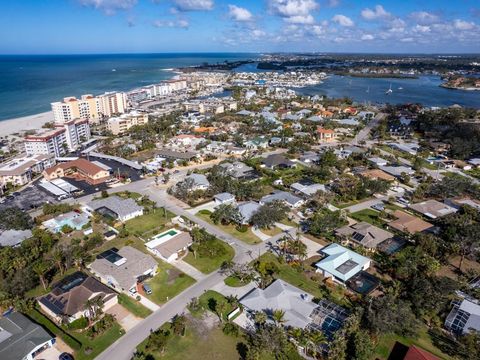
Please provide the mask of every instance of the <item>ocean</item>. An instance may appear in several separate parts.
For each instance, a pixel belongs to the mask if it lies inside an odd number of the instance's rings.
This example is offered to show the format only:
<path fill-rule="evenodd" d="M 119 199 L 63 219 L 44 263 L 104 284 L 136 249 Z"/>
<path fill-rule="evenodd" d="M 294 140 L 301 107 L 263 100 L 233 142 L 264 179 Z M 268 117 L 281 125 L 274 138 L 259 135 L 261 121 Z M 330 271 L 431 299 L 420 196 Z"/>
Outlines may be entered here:
<path fill-rule="evenodd" d="M 258 58 L 258 54 L 244 53 L 174 53 L 170 54 L 126 54 L 104 55 L 46 55 L 24 56 L 0 56 L 0 120 L 15 118 L 49 111 L 51 102 L 58 101 L 68 96 L 78 96 L 88 93 L 96 95 L 108 91 L 124 91 L 158 82 L 170 78 L 174 75 L 170 69 L 178 67 L 221 62 L 227 60 L 232 61 Z M 295 90 L 306 95 L 321 94 L 333 97 L 352 97 L 355 101 L 377 103 L 407 103 L 420 102 L 427 106 L 448 106 L 454 104 L 480 108 L 480 91 L 463 91 L 440 88 L 441 78 L 433 76 L 423 76 L 418 79 L 384 79 L 331 76 L 323 84 Z M 257 72 L 254 64 L 248 64 L 238 70 Z M 391 83 L 393 92 L 390 96 L 385 94 Z"/>
<path fill-rule="evenodd" d="M 15 118 L 49 111 L 51 102 L 58 101 L 68 96 L 78 96 L 89 93 L 96 95 L 109 91 L 124 91 L 162 81 L 170 78 L 174 75 L 169 69 L 186 66 L 198 65 L 206 62 L 212 63 L 241 60 L 255 58 L 256 54 L 232 53 L 174 53 L 170 54 L 125 54 L 103 55 L 54 55 L 0 56 L 0 120 Z"/>

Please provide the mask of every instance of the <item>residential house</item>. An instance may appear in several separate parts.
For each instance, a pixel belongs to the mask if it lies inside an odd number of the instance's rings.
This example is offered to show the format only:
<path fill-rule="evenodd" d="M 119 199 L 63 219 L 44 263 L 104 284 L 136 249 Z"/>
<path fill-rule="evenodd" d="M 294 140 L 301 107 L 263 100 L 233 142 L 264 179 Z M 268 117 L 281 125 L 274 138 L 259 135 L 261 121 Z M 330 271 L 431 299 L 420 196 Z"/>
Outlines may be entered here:
<path fill-rule="evenodd" d="M 262 164 L 267 168 L 273 170 L 277 168 L 284 169 L 295 167 L 295 162 L 292 161 L 287 158 L 283 155 L 279 154 L 272 154 L 262 160 Z"/>
<path fill-rule="evenodd" d="M 378 169 L 370 169 L 359 172 L 359 175 L 365 178 L 376 180 L 382 180 L 386 181 L 391 182 L 395 180 L 395 177 L 389 174 L 382 170 Z"/>
<path fill-rule="evenodd" d="M 393 215 L 396 219 L 388 223 L 388 226 L 403 232 L 413 234 L 430 230 L 434 227 L 432 224 L 425 221 L 415 216 L 400 210 L 395 210 Z"/>
<path fill-rule="evenodd" d="M 370 267 L 371 261 L 370 259 L 359 254 L 336 243 L 333 243 L 321 249 L 321 252 L 325 257 L 314 265 L 319 273 L 320 271 L 324 277 L 329 278 L 339 283 L 344 284 L 351 278 L 361 272 L 366 270 Z"/>
<path fill-rule="evenodd" d="M 144 278 L 153 276 L 157 273 L 158 263 L 153 257 L 138 250 L 130 246 L 125 246 L 119 250 L 115 248 L 109 249 L 96 256 L 95 260 L 86 267 L 104 283 L 118 291 L 128 293 L 136 293 L 136 287 L 137 283 L 143 281 Z"/>
<path fill-rule="evenodd" d="M 379 168 L 386 173 L 391 175 L 397 178 L 399 178 L 405 174 L 410 176 L 414 174 L 415 170 L 410 167 L 400 165 L 402 166 L 380 166 Z"/>
<path fill-rule="evenodd" d="M 197 153 L 193 152 L 184 152 L 176 151 L 168 149 L 161 149 L 156 152 L 156 155 L 160 157 L 164 158 L 170 161 L 190 161 L 197 157 Z"/>
<path fill-rule="evenodd" d="M 61 281 L 52 286 L 52 292 L 38 298 L 38 302 L 42 311 L 48 315 L 59 324 L 65 322 L 71 322 L 82 317 L 89 317 L 89 308 L 87 305 L 87 301 L 99 298 L 103 304 L 101 309 L 104 311 L 117 304 L 117 294 L 111 289 L 94 278 L 87 275 L 81 272 L 77 272 L 66 277 Z"/>
<path fill-rule="evenodd" d="M 326 129 L 322 127 L 317 127 L 317 131 L 316 131 L 320 142 L 330 142 L 337 138 L 338 134 L 332 129 Z"/>
<path fill-rule="evenodd" d="M 278 279 L 264 289 L 256 288 L 240 299 L 240 303 L 246 311 L 247 316 L 250 320 L 245 324 L 252 324 L 256 312 L 262 312 L 266 314 L 270 321 L 273 321 L 273 315 L 274 311 L 279 310 L 284 312 L 284 326 L 303 329 L 314 329 L 323 333 L 326 337 L 331 340 L 334 333 L 342 327 L 349 314 L 347 310 L 327 300 L 322 300 L 317 303 L 313 302 L 313 296 L 298 288 L 280 279 Z"/>
<path fill-rule="evenodd" d="M 12 312 L 0 317 L 0 359 L 5 360 L 30 360 L 42 358 L 41 353 L 45 350 L 52 347 L 55 343 L 55 338 L 41 326 L 37 324 L 19 312 Z"/>
<path fill-rule="evenodd" d="M 467 334 L 474 331 L 480 331 L 480 306 L 478 300 L 469 297 L 465 297 L 461 300 L 454 300 L 452 303 L 452 309 L 446 319 L 445 324 L 446 328 L 456 334 L 461 335 Z"/>
<path fill-rule="evenodd" d="M 239 212 L 241 224 L 245 225 L 250 223 L 251 219 L 256 212 L 260 209 L 261 205 L 259 203 L 252 201 L 248 201 L 250 202 L 246 202 L 239 204 L 238 204 L 237 208 Z"/>
<path fill-rule="evenodd" d="M 172 262 L 180 258 L 183 254 L 187 252 L 189 247 L 193 244 L 193 240 L 188 232 L 183 232 L 176 229 L 170 229 L 153 237 L 149 242 L 145 244 L 148 250 L 161 259 L 168 262 Z"/>
<path fill-rule="evenodd" d="M 232 163 L 227 162 L 219 164 L 220 167 L 224 169 L 225 173 L 233 178 L 240 180 L 251 180 L 259 178 L 258 172 L 253 168 L 241 162 L 237 161 Z"/>
<path fill-rule="evenodd" d="M 381 166 L 387 166 L 388 162 L 388 161 L 382 158 L 378 157 L 370 157 L 372 158 L 368 158 L 368 161 L 374 165 L 378 167 Z"/>
<path fill-rule="evenodd" d="M 227 204 L 234 204 L 236 200 L 234 195 L 230 193 L 226 192 L 222 193 L 221 193 L 214 195 L 215 206 L 216 206 Z"/>
<path fill-rule="evenodd" d="M 82 230 L 84 226 L 90 222 L 89 217 L 87 213 L 74 211 L 72 211 L 59 215 L 54 218 L 44 221 L 41 225 L 53 233 L 58 233 L 62 232 L 65 226 L 66 226 L 73 230 Z"/>
<path fill-rule="evenodd" d="M 453 213 L 457 212 L 457 209 L 444 203 L 431 199 L 433 200 L 428 200 L 414 204 L 409 204 L 409 208 L 427 217 L 432 219 L 436 219 Z"/>
<path fill-rule="evenodd" d="M 317 193 L 318 191 L 327 192 L 326 186 L 322 184 L 318 184 L 308 180 L 300 180 L 299 182 L 293 183 L 290 187 L 295 193 L 300 195 L 305 198 L 309 198 L 313 195 Z"/>
<path fill-rule="evenodd" d="M 361 245 L 368 249 L 376 249 L 377 246 L 384 241 L 393 237 L 393 234 L 376 226 L 366 222 L 361 222 L 354 224 L 345 226 L 335 230 L 335 235 L 346 238 L 347 240 L 359 245 Z"/>
<path fill-rule="evenodd" d="M 245 142 L 244 141 L 244 146 L 248 149 L 253 150 L 266 149 L 268 146 L 268 139 L 259 137 L 252 139 Z"/>
<path fill-rule="evenodd" d="M 138 205 L 132 198 L 123 199 L 115 195 L 113 195 L 106 198 L 99 199 L 91 201 L 86 206 L 86 210 L 91 213 L 92 212 L 96 212 L 108 217 L 124 222 L 139 216 L 142 216 L 144 211 L 143 207 Z"/>
<path fill-rule="evenodd" d="M 33 236 L 31 230 L 15 230 L 11 229 L 13 230 L 6 230 L 0 233 L 0 247 L 14 247 L 18 246 L 25 240 Z"/>
<path fill-rule="evenodd" d="M 284 191 L 274 191 L 274 192 L 268 195 L 262 197 L 259 202 L 262 205 L 264 205 L 274 201 L 278 201 L 282 202 L 287 206 L 291 208 L 297 208 L 303 205 L 304 201 L 303 199 L 288 192 Z"/>
<path fill-rule="evenodd" d="M 187 180 L 192 182 L 192 185 L 189 190 L 191 191 L 202 190 L 207 190 L 210 186 L 210 184 L 207 178 L 204 174 L 197 174 L 195 173 L 188 176 L 186 176 L 184 181 L 188 181 Z"/>
<path fill-rule="evenodd" d="M 392 148 L 400 151 L 405 152 L 411 155 L 416 155 L 417 153 L 420 149 L 420 147 L 418 143 L 388 143 L 387 145 Z"/>

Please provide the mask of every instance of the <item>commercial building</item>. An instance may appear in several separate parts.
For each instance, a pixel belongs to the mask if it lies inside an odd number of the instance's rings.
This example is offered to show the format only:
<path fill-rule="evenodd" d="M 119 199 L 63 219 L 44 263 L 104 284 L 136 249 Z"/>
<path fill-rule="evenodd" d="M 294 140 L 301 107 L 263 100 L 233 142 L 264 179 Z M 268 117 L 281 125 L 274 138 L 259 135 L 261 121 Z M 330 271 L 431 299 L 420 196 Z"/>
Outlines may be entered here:
<path fill-rule="evenodd" d="M 31 181 L 35 174 L 40 174 L 43 170 L 51 167 L 55 165 L 55 158 L 51 155 L 47 155 L 39 154 L 41 155 L 23 156 L 16 157 L 4 163 L 0 164 L 0 186 L 3 187 L 9 184 L 16 186 L 22 186 Z"/>
<path fill-rule="evenodd" d="M 102 106 L 99 98 L 97 98 L 90 94 L 82 95 L 80 99 L 73 97 L 66 97 L 60 102 L 53 102 L 51 105 L 55 123 L 64 124 L 62 123 L 77 119 L 91 120 L 92 122 L 96 122 L 102 117 Z"/>
<path fill-rule="evenodd" d="M 148 114 L 136 111 L 131 112 L 117 117 L 113 117 L 107 120 L 106 126 L 107 130 L 111 132 L 114 135 L 119 135 L 123 134 L 127 131 L 133 126 L 140 125 L 144 125 L 148 123 Z"/>
<path fill-rule="evenodd" d="M 13 312 L 0 318 L 0 359 L 5 360 L 32 360 L 45 350 L 53 346 L 55 342 L 55 338 L 51 335 L 42 327 L 29 319 L 20 313 Z"/>
<path fill-rule="evenodd" d="M 87 120 L 73 120 L 60 124 L 56 124 L 54 129 L 44 131 L 38 134 L 25 136 L 24 144 L 27 155 L 48 154 L 54 155 L 56 157 L 60 157 L 64 155 L 69 151 L 74 151 L 79 147 L 81 143 L 89 140 L 91 136 L 90 127 Z"/>
<path fill-rule="evenodd" d="M 103 183 L 110 178 L 110 174 L 108 170 L 93 163 L 83 158 L 79 158 L 75 160 L 59 164 L 44 170 L 43 174 L 45 178 L 50 181 L 56 179 L 65 177 L 74 179 L 84 181 L 92 185 Z"/>

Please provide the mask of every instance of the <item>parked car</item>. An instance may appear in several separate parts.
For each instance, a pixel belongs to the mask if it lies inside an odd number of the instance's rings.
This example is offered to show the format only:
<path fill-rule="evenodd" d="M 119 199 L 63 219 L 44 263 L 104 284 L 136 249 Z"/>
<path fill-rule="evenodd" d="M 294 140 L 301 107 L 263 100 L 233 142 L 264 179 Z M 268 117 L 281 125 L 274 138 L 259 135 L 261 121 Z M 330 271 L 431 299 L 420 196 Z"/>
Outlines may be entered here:
<path fill-rule="evenodd" d="M 143 284 L 142 287 L 143 285 L 143 289 L 147 295 L 148 295 L 152 294 L 152 290 L 150 286 L 147 284 Z"/>
<path fill-rule="evenodd" d="M 74 357 L 70 354 L 65 352 L 59 355 L 59 360 L 74 360 Z"/>
<path fill-rule="evenodd" d="M 378 204 L 374 204 L 370 207 L 373 209 L 378 211 L 382 211 L 386 208 L 385 207 L 383 203 L 376 203 Z"/>

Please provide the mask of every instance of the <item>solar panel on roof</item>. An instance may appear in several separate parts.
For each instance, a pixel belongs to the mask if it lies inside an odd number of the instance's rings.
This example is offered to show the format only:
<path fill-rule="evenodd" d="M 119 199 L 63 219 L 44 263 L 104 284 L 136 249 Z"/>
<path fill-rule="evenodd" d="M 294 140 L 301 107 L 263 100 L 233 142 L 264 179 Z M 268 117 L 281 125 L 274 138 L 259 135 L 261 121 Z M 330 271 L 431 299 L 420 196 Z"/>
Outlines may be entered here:
<path fill-rule="evenodd" d="M 361 242 L 365 237 L 364 235 L 357 232 L 355 232 L 352 236 L 352 238 L 356 241 Z"/>

